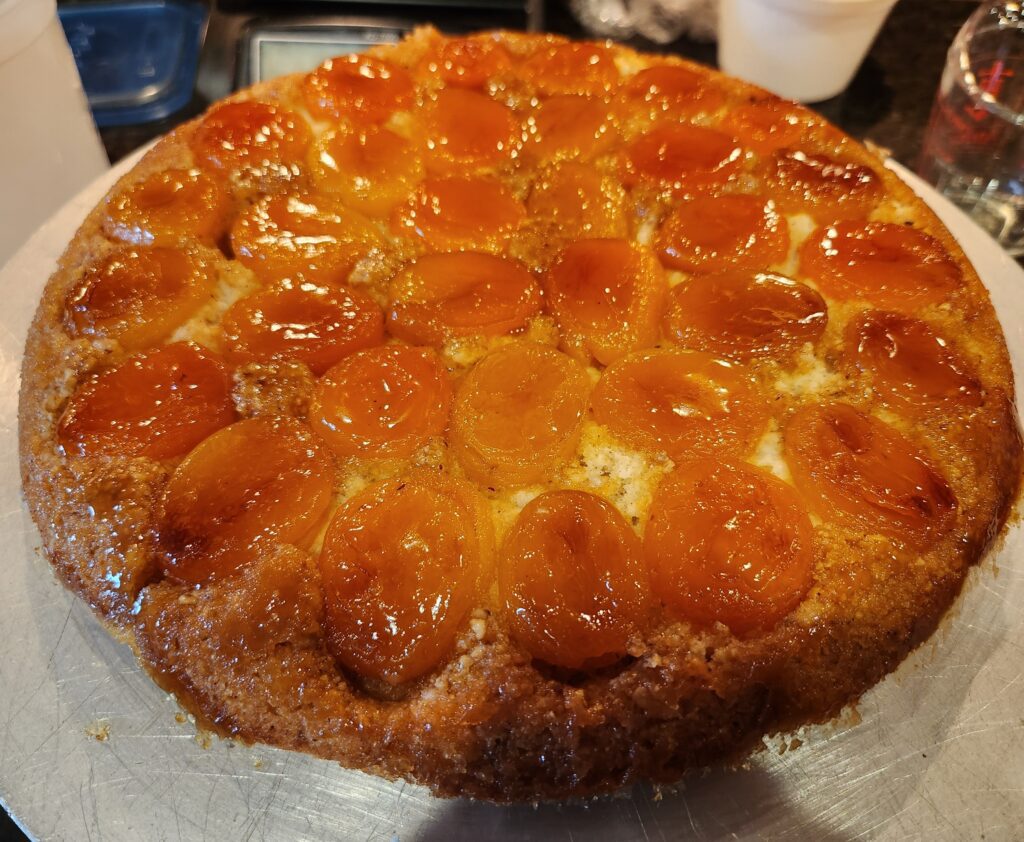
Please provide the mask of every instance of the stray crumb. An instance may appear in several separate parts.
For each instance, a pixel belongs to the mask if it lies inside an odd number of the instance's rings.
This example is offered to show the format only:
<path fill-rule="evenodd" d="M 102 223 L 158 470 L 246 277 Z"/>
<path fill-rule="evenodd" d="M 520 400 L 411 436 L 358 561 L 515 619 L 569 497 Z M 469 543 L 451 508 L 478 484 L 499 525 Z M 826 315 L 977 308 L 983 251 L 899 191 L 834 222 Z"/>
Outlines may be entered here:
<path fill-rule="evenodd" d="M 185 724 L 187 721 L 187 716 L 183 712 L 179 711 L 175 713 L 175 721 L 179 724 Z"/>
<path fill-rule="evenodd" d="M 110 725 L 108 720 L 100 719 L 89 724 L 85 729 L 85 734 L 93 738 L 99 742 L 105 742 L 109 739 L 110 733 Z"/>
<path fill-rule="evenodd" d="M 256 757 L 253 761 L 253 767 L 258 770 L 264 768 L 264 762 L 262 758 Z"/>
<path fill-rule="evenodd" d="M 798 737 L 794 737 L 790 742 L 788 747 L 791 751 L 796 749 L 803 745 L 803 741 Z"/>
<path fill-rule="evenodd" d="M 212 736 L 210 732 L 203 730 L 198 730 L 194 738 L 196 743 L 204 750 L 209 750 L 212 745 Z"/>
<path fill-rule="evenodd" d="M 652 799 L 655 802 L 659 802 L 663 800 L 664 796 L 662 788 L 659 786 L 654 786 L 654 791 Z"/>

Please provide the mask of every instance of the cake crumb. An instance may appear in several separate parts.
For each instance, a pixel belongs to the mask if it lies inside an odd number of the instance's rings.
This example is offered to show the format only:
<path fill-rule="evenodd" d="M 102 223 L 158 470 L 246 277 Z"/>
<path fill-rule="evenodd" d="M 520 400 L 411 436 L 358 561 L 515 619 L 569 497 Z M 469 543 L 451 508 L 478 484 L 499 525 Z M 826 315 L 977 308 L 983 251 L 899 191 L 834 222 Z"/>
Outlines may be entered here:
<path fill-rule="evenodd" d="M 109 739 L 110 733 L 110 727 L 109 720 L 103 719 L 97 719 L 88 725 L 85 729 L 85 734 L 93 738 L 99 742 L 105 742 Z"/>
<path fill-rule="evenodd" d="M 203 730 L 198 730 L 196 733 L 194 738 L 196 743 L 204 750 L 209 750 L 212 745 L 212 735 L 210 732 Z"/>

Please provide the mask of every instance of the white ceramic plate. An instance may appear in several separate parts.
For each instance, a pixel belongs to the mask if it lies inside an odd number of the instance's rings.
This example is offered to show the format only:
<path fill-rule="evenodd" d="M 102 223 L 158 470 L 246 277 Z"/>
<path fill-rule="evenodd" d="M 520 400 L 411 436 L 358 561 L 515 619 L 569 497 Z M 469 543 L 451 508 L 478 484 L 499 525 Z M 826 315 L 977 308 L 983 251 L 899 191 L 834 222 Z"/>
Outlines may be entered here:
<path fill-rule="evenodd" d="M 113 642 L 83 604 L 57 584 L 39 550 L 38 537 L 21 498 L 16 444 L 17 390 L 24 337 L 45 281 L 82 218 L 133 160 L 128 160 L 79 195 L 33 237 L 0 274 L 0 518 L 0 796 L 29 833 L 42 839 L 91 840 L 402 840 L 601 840 L 752 839 L 1020 840 L 1024 827 L 1024 544 L 1020 527 L 1012 530 L 1000 551 L 972 573 L 962 598 L 936 636 L 858 704 L 859 725 L 851 721 L 802 733 L 803 747 L 781 754 L 772 749 L 754 758 L 745 770 L 711 772 L 662 797 L 643 786 L 622 797 L 575 805 L 501 808 L 462 800 L 440 801 L 418 787 L 390 783 L 299 754 L 214 740 L 207 748 L 196 741 L 193 727 L 175 720 L 179 709 L 139 668 L 127 647 Z M 963 215 L 916 178 L 900 171 L 960 240 L 992 294 L 1013 356 L 1019 396 L 1024 365 L 1024 272 Z M 92 735 L 108 730 L 105 742 Z"/>

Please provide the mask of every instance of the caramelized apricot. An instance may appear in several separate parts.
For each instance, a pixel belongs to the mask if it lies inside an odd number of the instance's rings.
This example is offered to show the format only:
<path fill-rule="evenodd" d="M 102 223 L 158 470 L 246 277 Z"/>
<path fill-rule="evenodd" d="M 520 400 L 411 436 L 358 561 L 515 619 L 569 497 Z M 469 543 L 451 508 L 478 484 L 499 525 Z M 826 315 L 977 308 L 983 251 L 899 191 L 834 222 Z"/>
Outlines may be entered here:
<path fill-rule="evenodd" d="M 508 107 L 479 92 L 457 88 L 441 90 L 423 118 L 427 135 L 427 163 L 432 170 L 444 173 L 465 173 L 467 169 L 493 167 L 511 158 L 517 150 L 520 142 L 520 129 L 514 114 Z"/>
<path fill-rule="evenodd" d="M 627 353 L 656 343 L 668 287 L 663 271 L 655 258 L 646 248 L 626 240 L 597 239 L 579 241 L 565 249 L 544 277 L 544 289 L 548 305 L 558 320 L 562 333 L 562 349 L 584 362 L 588 362 L 591 356 L 605 365 Z"/>
<path fill-rule="evenodd" d="M 809 115 L 799 110 L 791 103 L 776 97 L 755 100 L 730 107 L 723 116 L 720 124 L 722 128 L 743 139 L 744 145 L 759 155 L 766 155 L 785 147 L 792 147 L 805 137 L 808 131 L 814 124 Z"/>
<path fill-rule="evenodd" d="M 226 232 L 230 224 L 232 205 L 226 189 L 220 180 L 197 169 L 169 169 L 152 174 L 108 199 L 102 225 L 104 232 L 112 238 L 135 245 L 174 244 L 185 237 L 213 246 Z"/>
<path fill-rule="evenodd" d="M 344 457 L 395 458 L 408 456 L 433 436 L 440 435 L 447 426 L 452 397 L 450 381 L 442 363 L 433 351 L 414 347 L 391 345 L 366 350 L 352 355 L 328 371 L 317 384 L 309 414 L 311 426 L 337 454 Z"/>
<path fill-rule="evenodd" d="M 224 314 L 221 325 L 228 357 L 236 362 L 291 360 L 305 362 L 317 376 L 351 353 L 384 342 L 383 311 L 368 294 L 354 289 L 322 287 L 307 283 L 298 284 L 286 282 L 238 300 Z"/>
<path fill-rule="evenodd" d="M 737 636 L 772 628 L 801 602 L 813 582 L 814 536 L 812 525 L 793 489 L 764 470 L 743 463 L 704 459 L 679 467 L 663 481 L 656 492 L 645 534 L 644 547 L 654 593 L 673 613 L 702 626 L 722 622 Z"/>
<path fill-rule="evenodd" d="M 274 544 L 306 545 L 323 522 L 333 495 L 334 473 L 329 455 L 323 452 L 305 425 L 291 418 L 258 417 L 241 421 L 219 430 L 196 447 L 178 466 L 165 488 L 158 531 L 161 565 L 166 575 L 181 582 L 197 585 L 222 578 L 267 552 Z"/>
<path fill-rule="evenodd" d="M 525 124 L 530 141 L 526 150 L 531 157 L 543 162 L 555 161 L 565 158 L 580 161 L 595 157 L 608 151 L 617 143 L 619 136 L 607 102 L 598 98 L 576 95 L 558 95 L 540 101 Z"/>
<path fill-rule="evenodd" d="M 439 345 L 454 337 L 477 335 L 501 335 L 523 327 L 529 318 L 541 310 L 540 290 L 532 274 L 517 261 L 477 252 L 426 255 L 404 269 L 390 282 L 388 323 L 391 334 L 408 342 Z"/>
<path fill-rule="evenodd" d="M 527 202 L 527 208 L 532 218 L 546 222 L 551 226 L 558 237 L 566 239 L 613 237 L 625 237 L 628 231 L 625 210 L 625 193 L 618 181 L 603 175 L 593 167 L 573 161 L 566 161 L 544 172 L 534 185 Z"/>
<path fill-rule="evenodd" d="M 743 155 L 739 143 L 734 137 L 714 129 L 683 123 L 660 123 L 632 142 L 625 150 L 625 166 L 624 179 L 628 184 L 651 183 L 676 192 L 727 184 L 738 172 Z"/>
<path fill-rule="evenodd" d="M 201 121 L 189 142 L 190 148 L 198 160 L 232 175 L 240 174 L 252 178 L 292 178 L 298 175 L 311 139 L 311 132 L 306 122 L 299 115 L 278 106 L 251 100 L 226 102 L 214 107 Z"/>
<path fill-rule="evenodd" d="M 452 448 L 470 478 L 486 486 L 526 484 L 547 479 L 574 450 L 578 441 L 590 387 L 590 381 L 584 368 L 569 357 L 551 348 L 530 343 L 522 343 L 495 351 L 479 362 L 462 381 L 457 392 L 450 439 Z"/>
<path fill-rule="evenodd" d="M 823 520 L 841 523 L 858 531 L 877 532 L 920 546 L 930 543 L 950 526 L 957 507 L 957 501 L 947 482 L 920 449 L 888 425 L 843 403 L 811 404 L 799 409 L 785 425 L 783 440 L 784 453 L 796 486 L 809 505 Z"/>
<path fill-rule="evenodd" d="M 393 112 L 412 106 L 415 92 L 412 78 L 408 71 L 387 61 L 357 54 L 349 54 L 327 60 L 316 70 L 305 77 L 302 83 L 302 92 L 307 106 L 314 115 L 324 118 L 349 119 L 361 126 L 367 123 L 383 123 Z"/>
<path fill-rule="evenodd" d="M 605 372 L 594 391 L 592 405 L 595 421 L 604 425 L 627 444 L 650 453 L 665 453 L 675 461 L 710 452 L 741 455 L 747 453 L 760 435 L 767 420 L 768 408 L 751 377 L 737 365 L 701 352 L 658 349 L 637 352 L 611 365 Z"/>
<path fill-rule="evenodd" d="M 852 365 L 870 376 L 873 387 L 885 400 L 912 414 L 924 409 L 944 405 L 975 407 L 981 405 L 983 392 L 981 385 L 969 367 L 952 349 L 949 343 L 924 322 L 894 313 L 869 311 L 847 326 L 845 343 Z"/>
<path fill-rule="evenodd" d="M 73 394 L 59 420 L 56 437 L 64 450 L 82 456 L 117 456 L 168 459 L 184 454 L 210 434 L 235 420 L 230 375 L 221 362 L 198 346 L 188 343 L 175 343 L 130 358 L 116 367 L 93 376 Z"/>
<path fill-rule="evenodd" d="M 761 167 L 766 186 L 783 212 L 797 213 L 804 212 L 823 220 L 862 218 L 884 197 L 885 189 L 881 176 L 872 168 L 856 161 L 819 152 L 806 152 L 800 149 L 786 148 L 774 151 Z"/>
<path fill-rule="evenodd" d="M 447 85 L 469 88 L 483 88 L 495 77 L 507 69 L 511 64 L 510 56 L 504 46 L 487 34 L 460 38 L 448 38 L 433 46 L 421 60 L 421 67 L 429 79 L 439 79 Z"/>
<path fill-rule="evenodd" d="M 685 347 L 720 355 L 739 358 L 762 357 L 785 359 L 807 342 L 817 343 L 827 325 L 827 308 L 821 296 L 811 288 L 783 276 L 768 274 L 729 273 L 695 278 L 672 289 L 664 324 L 666 334 Z"/>
<path fill-rule="evenodd" d="M 865 299 L 878 307 L 914 311 L 925 305 L 941 302 L 959 287 L 962 278 L 958 266 L 938 241 L 925 233 L 902 225 L 876 222 L 872 223 L 842 222 L 820 230 L 805 243 L 800 252 L 801 272 L 815 281 L 826 294 L 842 300 Z"/>
<path fill-rule="evenodd" d="M 483 575 L 492 566 L 493 542 L 489 517 L 482 500 L 467 483 L 426 473 L 401 480 L 392 480 L 373 486 L 344 504 L 331 521 L 319 559 L 328 645 L 338 662 L 359 675 L 399 686 L 435 668 L 452 649 L 479 595 Z"/>
<path fill-rule="evenodd" d="M 423 166 L 420 154 L 412 142 L 384 127 L 369 127 L 356 130 L 341 128 L 326 132 L 309 153 L 309 168 L 314 184 L 319 191 L 335 194 L 348 206 L 367 215 L 384 215 L 405 198 L 423 177 Z"/>
<path fill-rule="evenodd" d="M 628 98 L 634 102 L 644 102 L 650 107 L 650 117 L 667 116 L 677 118 L 688 118 L 700 113 L 716 111 L 725 101 L 723 89 L 708 84 L 706 74 L 678 65 L 657 65 L 640 71 L 630 78 L 624 87 Z"/>
<path fill-rule="evenodd" d="M 355 263 L 381 245 L 381 234 L 370 221 L 334 198 L 323 195 L 301 195 L 280 194 L 262 199 L 237 219 L 230 236 L 236 259 L 266 279 L 299 278 L 317 283 L 344 283 Z"/>
<path fill-rule="evenodd" d="M 664 265 L 690 272 L 717 272 L 732 269 L 762 269 L 785 260 L 789 249 L 789 233 L 787 224 L 780 216 L 771 200 L 761 196 L 738 195 L 696 197 L 676 207 L 662 224 L 655 239 L 655 249 Z"/>
<path fill-rule="evenodd" d="M 500 181 L 484 177 L 451 177 L 447 178 L 428 178 L 410 199 L 407 205 L 398 209 L 395 219 L 395 228 L 401 233 L 417 237 L 430 247 L 439 250 L 456 250 L 462 248 L 482 248 L 495 251 L 520 225 L 525 218 L 525 208 Z"/>
<path fill-rule="evenodd" d="M 643 564 L 640 540 L 616 509 L 593 493 L 567 490 L 545 493 L 535 498 L 521 511 L 502 546 L 498 565 L 498 585 L 511 635 L 534 657 L 557 666 L 576 669 L 606 665 L 625 655 L 630 638 L 643 626 L 648 600 L 647 573 Z"/>
<path fill-rule="evenodd" d="M 564 42 L 545 44 L 526 59 L 519 71 L 523 79 L 539 91 L 547 95 L 564 94 L 585 94 L 600 95 L 610 92 L 619 83 L 619 72 L 614 59 L 614 54 L 609 48 L 595 43 Z"/>
<path fill-rule="evenodd" d="M 156 247 L 148 249 L 123 248 L 108 254 L 97 263 L 87 267 L 78 281 L 70 290 L 65 301 L 64 326 L 72 336 L 116 339 L 125 350 L 140 350 L 164 340 L 210 298 L 215 278 L 213 269 L 206 260 L 195 253 L 173 248 Z"/>

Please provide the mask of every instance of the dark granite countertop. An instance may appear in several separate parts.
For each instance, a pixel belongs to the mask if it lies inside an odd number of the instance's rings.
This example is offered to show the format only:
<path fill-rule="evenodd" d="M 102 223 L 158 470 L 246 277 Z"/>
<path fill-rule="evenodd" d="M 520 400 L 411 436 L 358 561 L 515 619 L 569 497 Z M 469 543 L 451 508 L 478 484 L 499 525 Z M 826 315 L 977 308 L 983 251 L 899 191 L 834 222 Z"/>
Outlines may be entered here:
<path fill-rule="evenodd" d="M 899 0 L 867 57 L 848 89 L 842 95 L 812 106 L 848 133 L 889 149 L 898 161 L 913 168 L 942 70 L 945 53 L 958 29 L 978 4 L 973 0 Z M 186 108 L 167 119 L 147 125 L 103 129 L 101 134 L 109 156 L 115 162 L 145 143 L 204 110 L 208 102 L 198 93 Z M 638 39 L 630 43 L 640 49 L 676 52 L 707 64 L 715 64 L 715 46 L 683 39 L 663 48 Z M 576 36 L 584 33 L 562 5 L 548 8 L 546 29 Z M 0 808 L 0 841 L 25 839 Z M 211 33 L 224 22 L 215 20 L 211 22 Z"/>

